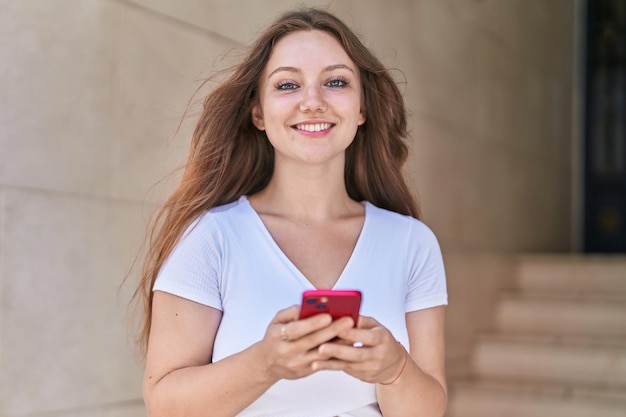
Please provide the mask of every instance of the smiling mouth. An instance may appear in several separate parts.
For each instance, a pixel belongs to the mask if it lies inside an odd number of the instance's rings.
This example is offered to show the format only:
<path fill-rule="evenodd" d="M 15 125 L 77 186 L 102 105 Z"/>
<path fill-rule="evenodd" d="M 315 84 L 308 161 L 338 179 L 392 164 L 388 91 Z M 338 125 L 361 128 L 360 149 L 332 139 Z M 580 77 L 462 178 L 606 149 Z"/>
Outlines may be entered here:
<path fill-rule="evenodd" d="M 296 129 L 305 131 L 310 132 L 319 132 L 330 129 L 330 128 L 334 126 L 334 124 L 328 123 L 318 123 L 314 124 L 299 124 L 294 126 Z"/>

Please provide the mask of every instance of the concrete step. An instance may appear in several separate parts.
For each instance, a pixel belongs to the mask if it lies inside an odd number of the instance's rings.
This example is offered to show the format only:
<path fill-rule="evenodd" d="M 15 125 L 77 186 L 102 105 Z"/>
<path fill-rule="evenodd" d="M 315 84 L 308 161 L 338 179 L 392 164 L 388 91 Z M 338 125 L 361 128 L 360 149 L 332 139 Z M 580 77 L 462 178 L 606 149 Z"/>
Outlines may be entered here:
<path fill-rule="evenodd" d="M 592 294 L 564 293 L 505 293 L 501 295 L 496 311 L 496 323 L 497 329 L 506 332 L 543 333 L 555 335 L 603 335 L 626 336 L 626 297 L 605 293 Z"/>
<path fill-rule="evenodd" d="M 544 291 L 551 292 L 559 292 L 563 291 L 583 293 L 594 292 L 601 292 L 626 295 L 626 257 L 608 255 L 604 256 L 596 255 L 592 256 L 572 255 L 549 255 L 541 256 L 523 256 L 520 260 L 517 272 L 517 280 L 520 290 L 538 292 Z"/>
<path fill-rule="evenodd" d="M 483 335 L 478 338 L 473 364 L 476 375 L 481 378 L 506 379 L 516 379 L 520 381 L 539 381 L 559 383 L 579 384 L 626 389 L 626 337 L 591 337 L 503 334 L 496 335 Z"/>
<path fill-rule="evenodd" d="M 449 385 L 449 406 L 445 417 L 624 417 L 626 413 L 626 390 L 587 386 L 577 386 L 565 384 L 545 384 L 533 382 L 524 383 L 510 380 L 481 380 L 477 381 L 454 382 Z"/>

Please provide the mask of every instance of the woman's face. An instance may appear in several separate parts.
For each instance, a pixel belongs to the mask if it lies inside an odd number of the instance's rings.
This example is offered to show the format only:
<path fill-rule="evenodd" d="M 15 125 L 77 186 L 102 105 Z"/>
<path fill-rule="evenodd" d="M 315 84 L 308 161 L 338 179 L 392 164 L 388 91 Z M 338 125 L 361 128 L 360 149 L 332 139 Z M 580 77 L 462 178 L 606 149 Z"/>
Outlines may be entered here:
<path fill-rule="evenodd" d="M 332 163 L 344 164 L 345 150 L 354 139 L 358 126 L 366 122 L 361 107 L 361 86 L 358 68 L 349 57 L 339 42 L 332 35 L 320 30 L 294 32 L 283 37 L 275 45 L 260 80 L 259 103 L 253 110 L 253 122 L 258 129 L 264 130 L 275 150 L 276 164 L 293 162 L 309 164 Z"/>

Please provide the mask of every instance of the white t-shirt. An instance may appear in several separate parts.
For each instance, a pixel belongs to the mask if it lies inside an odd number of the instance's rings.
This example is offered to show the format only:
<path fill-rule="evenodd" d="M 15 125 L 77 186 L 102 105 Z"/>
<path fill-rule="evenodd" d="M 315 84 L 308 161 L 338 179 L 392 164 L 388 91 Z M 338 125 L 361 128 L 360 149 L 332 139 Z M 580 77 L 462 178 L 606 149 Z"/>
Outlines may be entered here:
<path fill-rule="evenodd" d="M 241 351 L 262 339 L 269 324 L 278 310 L 300 303 L 302 292 L 314 288 L 277 245 L 257 213 L 244 195 L 238 201 L 209 210 L 189 228 L 162 267 L 153 289 L 170 293 L 221 310 L 223 315 L 215 340 L 213 355 L 213 363 Z M 358 289 L 363 295 L 361 314 L 373 317 L 392 332 L 395 338 L 408 348 L 408 337 L 405 320 L 406 312 L 447 304 L 447 295 L 443 262 L 438 242 L 429 228 L 416 219 L 376 207 L 365 201 L 365 221 L 354 251 L 333 289 Z M 321 371 L 300 380 L 280 380 L 241 413 L 238 417 L 325 417 L 340 416 L 368 417 L 381 415 L 376 404 L 375 385 L 361 381 L 340 371 Z"/>

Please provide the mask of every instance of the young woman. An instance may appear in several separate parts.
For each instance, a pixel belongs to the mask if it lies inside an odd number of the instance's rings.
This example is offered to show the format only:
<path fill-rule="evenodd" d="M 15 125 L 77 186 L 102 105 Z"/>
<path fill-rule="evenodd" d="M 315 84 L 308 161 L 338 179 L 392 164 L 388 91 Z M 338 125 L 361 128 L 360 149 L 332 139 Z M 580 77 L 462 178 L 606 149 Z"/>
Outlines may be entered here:
<path fill-rule="evenodd" d="M 285 14 L 263 33 L 230 78 L 208 95 L 194 134 L 182 182 L 162 208 L 153 227 L 139 292 L 144 296 L 147 315 L 143 335 L 146 352 L 144 395 L 149 417 L 236 416 L 305 417 L 443 416 L 447 398 L 444 371 L 444 310 L 447 300 L 443 263 L 435 236 L 419 219 L 419 210 L 405 183 L 401 169 L 407 157 L 405 109 L 401 95 L 385 68 L 343 23 L 327 11 L 308 9 Z M 298 320 L 301 292 L 316 288 L 361 290 L 364 302 L 356 328 L 351 318 L 332 320 L 328 313 Z"/>

